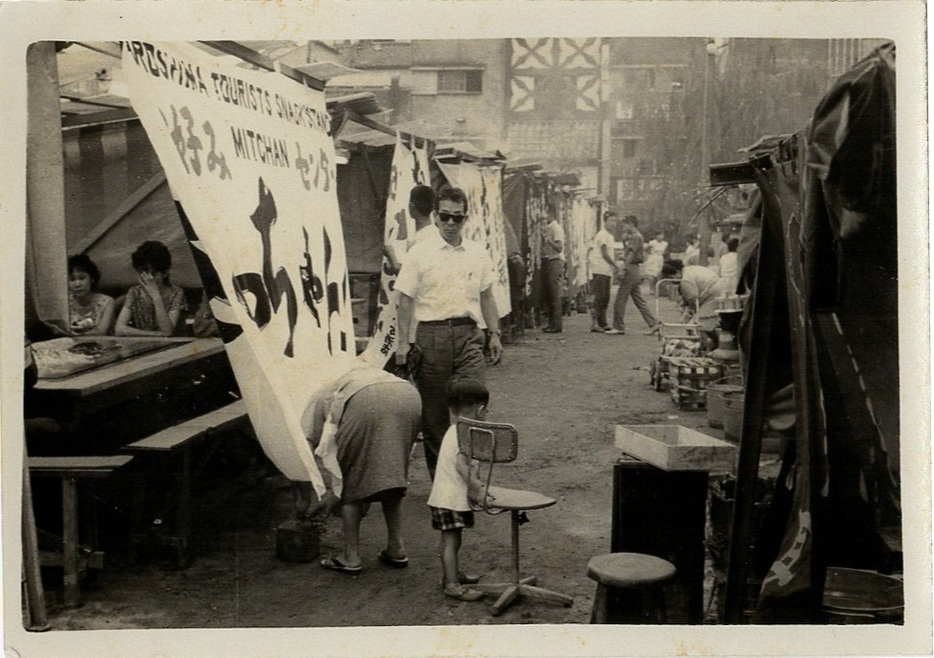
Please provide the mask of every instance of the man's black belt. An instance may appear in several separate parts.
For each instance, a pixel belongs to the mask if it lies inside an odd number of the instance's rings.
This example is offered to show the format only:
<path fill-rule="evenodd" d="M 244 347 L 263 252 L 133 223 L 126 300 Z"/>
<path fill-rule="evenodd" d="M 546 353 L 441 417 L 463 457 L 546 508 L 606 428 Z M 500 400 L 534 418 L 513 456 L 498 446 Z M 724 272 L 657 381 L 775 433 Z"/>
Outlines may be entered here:
<path fill-rule="evenodd" d="M 421 321 L 420 324 L 428 326 L 464 326 L 471 325 L 475 326 L 476 322 L 470 317 L 459 317 L 442 320 L 426 321 Z"/>

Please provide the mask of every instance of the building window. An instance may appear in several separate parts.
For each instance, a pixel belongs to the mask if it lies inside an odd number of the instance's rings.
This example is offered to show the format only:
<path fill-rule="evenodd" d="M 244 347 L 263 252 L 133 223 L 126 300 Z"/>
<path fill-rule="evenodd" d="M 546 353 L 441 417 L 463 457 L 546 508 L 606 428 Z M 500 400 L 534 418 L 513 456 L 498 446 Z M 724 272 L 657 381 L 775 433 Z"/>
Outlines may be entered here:
<path fill-rule="evenodd" d="M 640 66 L 636 66 L 628 67 L 625 76 L 625 84 L 628 89 L 641 89 L 654 90 L 656 85 L 656 78 L 654 66 Z"/>
<path fill-rule="evenodd" d="M 621 142 L 622 142 L 623 156 L 625 158 L 634 158 L 636 155 L 638 140 L 636 139 L 622 139 Z"/>
<path fill-rule="evenodd" d="M 671 79 L 671 84 L 672 90 L 683 90 L 684 86 L 684 74 L 683 69 L 679 68 L 675 68 L 672 72 Z"/>
<path fill-rule="evenodd" d="M 654 159 L 650 158 L 643 158 L 638 161 L 637 170 L 638 174 L 642 176 L 654 176 L 656 173 L 656 164 Z"/>
<path fill-rule="evenodd" d="M 438 94 L 445 94 L 482 93 L 482 70 L 440 70 L 438 73 Z"/>
<path fill-rule="evenodd" d="M 616 110 L 615 112 L 617 120 L 630 120 L 634 118 L 634 104 L 630 101 L 619 100 L 616 104 Z"/>

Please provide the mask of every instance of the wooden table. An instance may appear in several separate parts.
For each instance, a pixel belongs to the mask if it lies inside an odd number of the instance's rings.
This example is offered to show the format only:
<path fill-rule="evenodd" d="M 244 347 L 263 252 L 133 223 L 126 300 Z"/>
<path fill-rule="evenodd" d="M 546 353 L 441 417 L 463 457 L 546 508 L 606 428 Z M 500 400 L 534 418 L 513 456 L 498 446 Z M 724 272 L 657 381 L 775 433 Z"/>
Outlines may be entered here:
<path fill-rule="evenodd" d="M 34 398 L 60 420 L 74 420 L 168 385 L 182 378 L 193 377 L 230 367 L 220 338 L 166 338 L 167 348 L 147 353 L 59 379 L 39 379 L 33 390 Z"/>
<path fill-rule="evenodd" d="M 191 393 L 177 393 L 183 385 L 204 378 L 234 384 L 227 356 L 221 338 L 167 338 L 165 348 L 147 352 L 57 379 L 40 379 L 30 394 L 35 396 L 37 406 L 57 420 L 69 423 L 68 435 L 78 443 L 85 439 L 88 444 L 78 451 L 81 455 L 110 455 L 138 437 L 132 434 L 96 435 L 102 416 L 109 423 L 125 423 L 135 430 L 139 429 L 138 419 L 117 406 L 143 396 L 164 391 L 184 396 Z M 188 425 L 196 426 L 204 418 L 212 419 L 227 412 L 220 410 L 190 420 L 179 425 L 177 417 L 173 412 L 163 417 L 158 409 L 146 417 L 161 435 L 179 431 L 190 431 Z M 146 476 L 146 465 L 135 466 L 126 474 L 135 485 Z M 187 491 L 189 475 L 187 461 L 173 476 L 182 479 Z M 131 516 L 139 516 L 141 501 L 132 500 Z M 191 502 L 184 496 L 180 503 L 186 515 Z M 223 422 L 211 420 L 209 429 L 224 427 Z M 129 455 L 111 458 L 129 461 Z M 109 417 L 111 411 L 119 417 L 116 421 Z M 181 524 L 187 534 L 187 522 Z"/>

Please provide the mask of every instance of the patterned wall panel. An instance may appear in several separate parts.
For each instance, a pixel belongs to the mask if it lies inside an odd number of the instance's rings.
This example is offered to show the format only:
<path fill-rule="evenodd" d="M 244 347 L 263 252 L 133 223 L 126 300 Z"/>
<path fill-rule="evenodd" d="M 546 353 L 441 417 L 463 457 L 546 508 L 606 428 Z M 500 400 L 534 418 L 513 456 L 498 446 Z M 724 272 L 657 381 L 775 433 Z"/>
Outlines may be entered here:
<path fill-rule="evenodd" d="M 509 109 L 515 120 L 569 119 L 589 115 L 593 116 L 600 111 L 600 38 L 583 38 L 579 39 L 557 38 L 517 39 L 510 41 L 510 86 Z"/>

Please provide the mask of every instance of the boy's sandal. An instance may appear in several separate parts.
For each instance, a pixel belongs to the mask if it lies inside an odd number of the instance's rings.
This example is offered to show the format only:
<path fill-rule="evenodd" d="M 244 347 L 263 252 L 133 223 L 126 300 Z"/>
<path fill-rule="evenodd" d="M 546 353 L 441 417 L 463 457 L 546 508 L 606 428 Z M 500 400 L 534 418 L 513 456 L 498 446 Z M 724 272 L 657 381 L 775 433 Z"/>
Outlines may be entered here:
<path fill-rule="evenodd" d="M 461 601 L 470 602 L 476 601 L 482 599 L 485 595 L 485 593 L 462 585 L 450 585 L 444 587 L 444 596 Z"/>
<path fill-rule="evenodd" d="M 323 568 L 350 574 L 355 574 L 360 573 L 363 569 L 362 565 L 351 566 L 344 564 L 337 556 L 331 556 L 321 560 L 320 564 Z"/>

